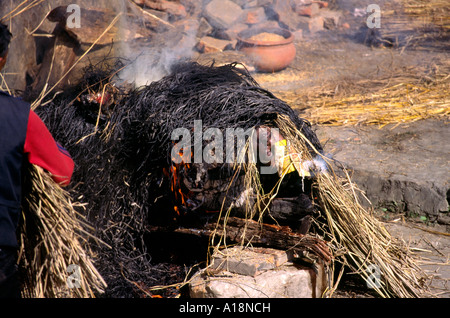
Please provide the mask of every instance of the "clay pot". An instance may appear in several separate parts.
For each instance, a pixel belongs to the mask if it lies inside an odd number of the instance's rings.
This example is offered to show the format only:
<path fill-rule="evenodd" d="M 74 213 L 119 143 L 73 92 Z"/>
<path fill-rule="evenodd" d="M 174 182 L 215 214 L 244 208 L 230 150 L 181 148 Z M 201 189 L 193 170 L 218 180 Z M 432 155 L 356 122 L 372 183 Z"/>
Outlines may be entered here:
<path fill-rule="evenodd" d="M 239 33 L 237 37 L 238 38 L 237 49 L 245 53 L 251 60 L 254 66 L 258 71 L 265 72 L 274 72 L 279 71 L 287 67 L 293 60 L 296 54 L 296 49 L 293 42 L 294 38 L 293 34 L 289 30 L 278 28 L 271 28 L 267 29 L 248 29 Z M 262 33 L 269 33 L 278 35 L 283 37 L 284 39 L 272 41 L 254 40 L 249 38 Z"/>

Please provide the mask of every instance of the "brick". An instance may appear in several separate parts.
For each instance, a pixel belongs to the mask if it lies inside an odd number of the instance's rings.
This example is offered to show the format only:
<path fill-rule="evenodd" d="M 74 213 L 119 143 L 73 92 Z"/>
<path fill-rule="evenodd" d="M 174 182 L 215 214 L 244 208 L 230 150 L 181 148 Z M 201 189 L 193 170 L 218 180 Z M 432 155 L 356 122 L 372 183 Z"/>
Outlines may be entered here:
<path fill-rule="evenodd" d="M 335 11 L 327 9 L 321 9 L 319 15 L 323 17 L 326 24 L 333 27 L 334 28 L 340 25 L 340 20 L 342 17 L 342 13 L 339 11 Z"/>
<path fill-rule="evenodd" d="M 350 27 L 349 23 L 346 22 L 342 24 L 342 28 L 345 29 L 350 29 Z"/>
<path fill-rule="evenodd" d="M 309 31 L 309 26 L 310 18 L 309 18 L 305 16 L 299 16 L 297 20 L 296 29 L 296 30 L 300 29 L 304 31 Z"/>
<path fill-rule="evenodd" d="M 259 6 L 261 5 L 259 5 L 257 0 L 248 0 L 244 2 L 246 3 L 241 7 L 245 9 L 246 8 L 254 8 Z"/>
<path fill-rule="evenodd" d="M 198 41 L 196 45 L 196 49 L 201 53 L 207 53 L 224 51 L 228 47 L 233 44 L 231 42 L 227 40 L 223 40 L 208 36 L 204 36 L 206 37 L 203 37 Z"/>
<path fill-rule="evenodd" d="M 197 32 L 197 37 L 201 38 L 210 34 L 213 32 L 213 28 L 204 17 L 202 17 L 199 22 L 199 26 Z"/>
<path fill-rule="evenodd" d="M 215 254 L 211 263 L 212 268 L 219 270 L 226 270 L 233 273 L 250 276 L 256 276 L 267 270 L 278 267 L 292 259 L 292 254 L 284 251 L 266 248 L 247 248 L 245 249 L 238 247 L 226 249 L 222 254 Z"/>
<path fill-rule="evenodd" d="M 316 264 L 317 272 L 309 268 L 300 267 L 290 262 L 287 262 L 282 265 L 262 272 L 258 275 L 252 276 L 233 273 L 225 270 L 217 271 L 213 271 L 207 268 L 199 271 L 194 275 L 189 284 L 189 292 L 191 298 L 321 298 L 328 285 L 327 275 L 324 266 L 320 264 Z"/>
<path fill-rule="evenodd" d="M 213 0 L 207 4 L 204 9 L 203 14 L 208 21 L 214 28 L 223 29 L 228 29 L 239 18 L 243 11 L 241 7 L 235 3 L 229 0 Z"/>
<path fill-rule="evenodd" d="M 289 1 L 283 0 L 273 0 L 273 4 L 265 7 L 267 17 L 269 19 L 278 21 L 283 28 L 286 28 L 291 30 L 295 30 L 297 22 L 298 14 L 293 11 Z"/>
<path fill-rule="evenodd" d="M 166 12 L 170 14 L 179 18 L 185 18 L 187 15 L 186 9 L 182 4 L 169 1 L 165 0 L 160 0 L 156 2 L 155 1 L 147 0 L 143 0 L 145 1 L 138 0 L 140 1 L 133 1 L 139 5 L 143 5 L 145 7 L 156 10 Z"/>
<path fill-rule="evenodd" d="M 316 17 L 311 18 L 308 26 L 310 33 L 315 33 L 324 29 L 324 18 L 320 16 L 316 16 Z"/>
<path fill-rule="evenodd" d="M 295 11 L 296 12 L 300 15 L 302 16 L 313 17 L 318 15 L 319 13 L 320 7 L 319 3 L 313 2 L 315 3 L 313 3 L 309 5 L 300 5 L 296 6 Z"/>
<path fill-rule="evenodd" d="M 251 24 L 255 24 L 263 22 L 267 20 L 264 9 L 261 7 L 257 8 L 247 9 L 245 9 L 240 19 L 242 23 Z"/>
<path fill-rule="evenodd" d="M 328 6 L 328 2 L 324 1 L 313 1 L 313 3 L 317 3 L 318 4 L 320 8 L 327 8 Z"/>
<path fill-rule="evenodd" d="M 226 30 L 225 29 L 224 33 L 230 41 L 231 40 L 235 40 L 237 39 L 237 35 L 238 33 L 247 29 L 248 29 L 248 25 L 243 23 L 237 23 L 235 24 Z"/>
<path fill-rule="evenodd" d="M 235 3 L 241 7 L 243 8 L 246 4 L 248 0 L 230 0 Z"/>
<path fill-rule="evenodd" d="M 293 32 L 292 32 L 294 36 L 294 41 L 297 42 L 303 39 L 303 31 L 304 30 L 301 29 L 297 30 Z"/>

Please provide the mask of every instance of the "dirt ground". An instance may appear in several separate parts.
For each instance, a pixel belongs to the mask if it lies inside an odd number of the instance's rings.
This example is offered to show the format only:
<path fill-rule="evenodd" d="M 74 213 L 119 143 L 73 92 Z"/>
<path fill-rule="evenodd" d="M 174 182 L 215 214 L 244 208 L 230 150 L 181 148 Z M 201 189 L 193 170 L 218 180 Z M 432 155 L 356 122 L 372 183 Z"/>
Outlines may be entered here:
<path fill-rule="evenodd" d="M 419 265 L 429 277 L 429 282 L 430 293 L 435 297 L 450 298 L 450 288 L 449 284 L 450 276 L 449 260 L 450 250 L 450 238 L 447 232 L 441 232 L 435 227 L 426 226 L 409 221 L 405 222 L 391 223 L 386 224 L 387 228 L 393 236 L 401 238 L 408 243 L 411 249 L 419 257 Z"/>
<path fill-rule="evenodd" d="M 371 196 L 380 202 L 372 202 L 376 208 L 378 215 L 392 235 L 403 239 L 417 256 L 419 264 L 429 276 L 429 294 L 423 297 L 450 298 L 450 288 L 448 284 L 450 277 L 450 239 L 448 209 L 448 193 L 450 181 L 449 161 L 450 157 L 450 132 L 447 120 L 426 119 L 411 123 L 401 123 L 380 128 L 376 126 L 316 126 L 318 135 L 325 146 L 325 151 L 354 170 L 365 172 L 361 174 L 355 173 L 355 178 L 364 190 L 372 191 Z M 394 74 L 411 74 L 411 70 L 425 73 L 432 69 L 449 63 L 450 59 L 449 51 L 423 46 L 419 49 L 406 46 L 397 48 L 371 47 L 361 42 L 357 34 L 358 25 L 353 24 L 349 30 L 320 32 L 313 35 L 305 34 L 302 39 L 296 42 L 297 54 L 293 63 L 284 70 L 274 74 L 252 73 L 261 86 L 275 93 L 298 92 L 304 95 L 309 90 L 316 90 L 323 86 L 335 86 L 337 90 L 342 89 L 348 94 L 357 94 L 361 88 L 354 84 L 362 80 L 373 81 L 375 86 L 378 79 Z M 246 63 L 246 57 L 239 52 L 227 51 L 221 53 L 205 54 L 198 57 L 199 63 L 215 60 L 218 64 L 237 61 Z M 336 297 L 372 297 L 364 291 L 350 290 L 344 287 L 336 293 Z M 388 199 L 380 194 L 387 186 L 394 188 Z M 397 206 L 396 200 L 402 201 L 402 207 L 397 209 L 387 206 L 387 200 Z M 441 211 L 434 214 L 426 209 L 433 205 L 441 205 L 434 208 Z M 400 199 L 395 197 L 395 187 L 401 189 Z M 291 105 L 295 109 L 302 105 Z M 413 193 L 408 193 L 411 188 L 415 189 Z M 441 202 L 434 198 L 440 196 Z"/>

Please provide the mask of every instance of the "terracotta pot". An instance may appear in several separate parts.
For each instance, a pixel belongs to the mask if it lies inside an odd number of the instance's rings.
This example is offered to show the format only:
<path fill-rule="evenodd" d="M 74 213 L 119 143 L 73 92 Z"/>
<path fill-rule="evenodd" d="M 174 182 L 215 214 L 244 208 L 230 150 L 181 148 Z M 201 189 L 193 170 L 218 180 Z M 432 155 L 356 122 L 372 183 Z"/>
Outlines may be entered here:
<path fill-rule="evenodd" d="M 271 28 L 269 29 L 248 29 L 243 31 L 238 34 L 238 38 L 237 49 L 245 53 L 251 60 L 254 66 L 258 71 L 265 72 L 275 72 L 285 68 L 294 60 L 296 53 L 296 49 L 293 42 L 294 38 L 293 34 L 289 30 L 278 28 Z M 281 35 L 284 39 L 277 41 L 269 41 L 251 40 L 250 38 L 255 35 L 259 34 L 265 32 Z"/>

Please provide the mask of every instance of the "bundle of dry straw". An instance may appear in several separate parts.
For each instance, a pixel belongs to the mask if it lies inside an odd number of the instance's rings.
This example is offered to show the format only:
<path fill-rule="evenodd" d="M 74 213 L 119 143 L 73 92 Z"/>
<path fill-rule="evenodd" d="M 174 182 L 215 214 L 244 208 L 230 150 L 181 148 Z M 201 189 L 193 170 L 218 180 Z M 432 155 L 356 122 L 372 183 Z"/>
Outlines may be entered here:
<path fill-rule="evenodd" d="M 426 1 L 422 0 L 402 0 L 403 11 L 409 16 L 410 16 L 420 23 L 427 24 L 433 24 L 441 28 L 446 31 L 450 30 L 450 9 L 447 0 L 430 0 Z"/>
<path fill-rule="evenodd" d="M 343 169 L 347 177 L 338 177 L 331 168 L 330 172 L 318 174 L 315 183 L 316 193 L 321 212 L 325 214 L 326 223 L 322 226 L 328 230 L 331 240 L 330 244 L 338 250 L 344 249 L 345 253 L 337 258 L 354 273 L 360 275 L 382 297 L 419 297 L 425 289 L 424 284 L 425 276 L 421 269 L 417 266 L 416 261 L 405 243 L 392 237 L 379 221 L 360 204 L 357 193 L 360 192 Z M 281 116 L 277 119 L 277 125 L 282 135 L 288 140 L 297 153 L 309 154 L 305 145 L 314 146 L 295 127 L 288 118 Z M 339 277 L 334 287 L 329 292 L 329 296 L 333 293 L 339 282 Z M 379 275 L 373 276 L 372 267 Z M 324 157 L 324 160 L 330 160 Z"/>
<path fill-rule="evenodd" d="M 329 171 L 316 175 L 314 183 L 315 202 L 324 218 L 318 216 L 315 221 L 323 234 L 333 252 L 334 260 L 330 266 L 329 271 L 334 278 L 335 263 L 339 262 L 343 264 L 335 282 L 330 284 L 329 288 L 323 296 L 331 297 L 338 286 L 344 270 L 349 269 L 351 273 L 358 275 L 383 298 L 392 297 L 410 298 L 423 296 L 426 292 L 425 280 L 426 276 L 417 264 L 417 260 L 404 242 L 391 236 L 382 224 L 366 209 L 361 204 L 358 194 L 362 193 L 351 180 L 345 169 L 342 167 L 345 177 L 339 177 L 334 170 L 338 168 L 327 158 L 323 157 L 328 163 L 330 167 Z M 264 214 L 270 213 L 270 203 L 277 194 L 277 188 L 286 175 L 282 175 L 278 183 L 268 194 L 261 189 L 257 170 L 251 163 L 245 168 L 246 188 L 253 193 L 246 198 L 246 213 L 248 218 L 258 217 L 261 221 Z M 314 155 L 321 155 L 314 147 L 312 143 L 298 130 L 293 122 L 286 115 L 279 115 L 273 123 L 289 143 L 292 153 L 298 154 L 305 160 L 312 160 Z M 215 251 L 220 251 L 220 244 L 226 246 L 226 242 L 220 239 L 218 244 L 214 247 Z M 232 206 L 225 212 L 225 221 Z"/>
<path fill-rule="evenodd" d="M 317 89 L 308 90 L 308 92 L 318 92 L 311 95 L 306 95 L 301 92 L 282 92 L 278 94 L 294 108 L 301 107 L 302 116 L 309 119 L 314 124 L 333 126 L 350 125 L 377 125 L 381 127 L 390 124 L 396 124 L 413 122 L 419 120 L 432 118 L 437 119 L 448 119 L 450 115 L 450 78 L 449 73 L 450 65 L 445 65 L 431 76 L 418 76 L 411 73 L 405 74 L 400 74 L 370 81 L 365 80 L 359 81 L 354 84 L 358 92 L 354 93 L 352 87 L 349 92 L 345 93 L 345 82 L 339 88 L 344 91 L 336 94 L 336 87 L 321 87 Z"/>
<path fill-rule="evenodd" d="M 92 229 L 75 208 L 82 206 L 82 204 L 72 202 L 69 193 L 54 182 L 50 175 L 39 167 L 31 164 L 27 176 L 24 206 L 19 234 L 19 268 L 23 278 L 22 296 L 26 298 L 83 298 L 94 297 L 103 291 L 106 285 L 93 263 L 93 253 L 88 244 L 88 240 L 99 242 L 92 234 Z"/>
<path fill-rule="evenodd" d="M 390 124 L 406 123 L 428 118 L 448 118 L 450 115 L 450 103 L 448 86 L 441 85 L 429 88 L 422 86 L 405 83 L 401 83 L 372 94 L 358 94 L 340 99 L 328 98 L 322 98 L 316 101 L 320 103 L 318 107 L 308 110 L 308 114 L 312 120 L 317 123 L 331 125 L 354 124 L 373 124 L 382 126 Z"/>

